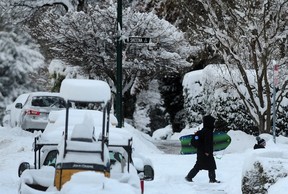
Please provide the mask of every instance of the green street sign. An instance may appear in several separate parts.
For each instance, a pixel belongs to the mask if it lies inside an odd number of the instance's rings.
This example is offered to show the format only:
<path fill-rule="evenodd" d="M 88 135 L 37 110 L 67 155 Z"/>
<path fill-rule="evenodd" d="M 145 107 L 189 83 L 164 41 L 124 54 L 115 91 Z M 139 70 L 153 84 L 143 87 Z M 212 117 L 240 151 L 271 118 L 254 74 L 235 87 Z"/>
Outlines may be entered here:
<path fill-rule="evenodd" d="M 146 37 L 130 37 L 124 42 L 131 43 L 149 43 L 150 42 L 150 38 Z"/>

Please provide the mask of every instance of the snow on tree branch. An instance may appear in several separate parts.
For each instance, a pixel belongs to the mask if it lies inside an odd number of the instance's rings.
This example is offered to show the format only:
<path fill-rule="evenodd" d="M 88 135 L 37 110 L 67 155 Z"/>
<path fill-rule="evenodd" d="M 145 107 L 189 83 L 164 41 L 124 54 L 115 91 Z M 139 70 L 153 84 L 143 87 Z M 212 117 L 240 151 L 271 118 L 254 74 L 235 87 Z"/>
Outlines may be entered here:
<path fill-rule="evenodd" d="M 223 57 L 228 69 L 237 69 L 247 90 L 244 94 L 239 88 L 239 84 L 235 82 L 233 84 L 247 109 L 256 122 L 260 132 L 269 132 L 271 128 L 271 122 L 272 116 L 271 112 L 272 100 L 272 83 L 271 72 L 273 72 L 273 66 L 272 61 L 275 59 L 280 66 L 286 66 L 288 61 L 287 49 L 288 35 L 287 26 L 288 22 L 287 18 L 288 0 L 254 1 L 245 0 L 235 1 L 232 5 L 229 1 L 219 0 L 215 1 L 205 0 L 198 0 L 204 7 L 208 14 L 210 25 L 204 26 L 205 32 L 209 34 L 214 41 L 211 42 L 215 50 L 219 52 Z M 281 76 L 283 77 L 280 88 L 286 88 L 287 84 L 287 68 L 281 68 Z M 256 85 L 251 85 L 250 78 L 247 72 L 250 69 L 254 71 L 253 75 Z M 284 96 L 287 92 L 287 90 L 278 90 L 277 95 Z M 279 96 L 278 100 L 282 99 Z"/>
<path fill-rule="evenodd" d="M 64 60 L 67 64 L 80 66 L 85 73 L 92 77 L 97 75 L 109 80 L 110 83 L 115 83 L 116 45 L 117 32 L 116 13 L 116 4 L 112 2 L 108 5 L 102 6 L 97 5 L 88 7 L 87 12 L 69 12 L 62 16 L 46 12 L 39 17 L 34 18 L 36 22 L 31 24 L 32 34 L 41 42 L 45 45 L 52 57 Z M 149 37 L 151 40 L 149 44 L 137 43 L 129 44 L 124 42 L 123 49 L 123 89 L 132 88 L 124 86 L 131 86 L 131 81 L 136 79 L 135 75 L 141 78 L 143 86 L 150 80 L 157 76 L 166 72 L 176 72 L 183 67 L 188 67 L 192 65 L 187 59 L 197 48 L 192 47 L 185 38 L 183 33 L 168 22 L 160 19 L 154 13 L 140 13 L 128 8 L 123 10 L 123 18 L 122 39 L 126 39 L 131 36 L 145 37 Z"/>

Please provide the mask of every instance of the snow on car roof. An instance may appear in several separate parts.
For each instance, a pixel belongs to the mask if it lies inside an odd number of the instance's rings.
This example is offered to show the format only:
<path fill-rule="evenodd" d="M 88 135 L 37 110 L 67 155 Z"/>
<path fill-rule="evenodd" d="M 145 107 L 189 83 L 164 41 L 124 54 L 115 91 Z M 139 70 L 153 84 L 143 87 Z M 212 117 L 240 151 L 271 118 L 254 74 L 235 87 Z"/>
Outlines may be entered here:
<path fill-rule="evenodd" d="M 19 95 L 13 103 L 16 104 L 16 103 L 20 103 L 24 104 L 28 97 L 29 97 L 30 93 L 26 93 Z"/>
<path fill-rule="evenodd" d="M 129 133 L 130 132 L 124 129 L 126 128 L 120 128 L 112 127 L 110 128 L 109 137 L 109 145 L 116 145 L 127 146 L 129 144 L 129 140 L 132 139 L 133 136 Z"/>
<path fill-rule="evenodd" d="M 103 102 L 105 103 L 110 100 L 111 96 L 111 91 L 109 85 L 105 82 L 100 80 L 76 79 L 64 79 L 61 84 L 60 91 L 61 96 L 65 98 L 67 100 L 75 101 L 90 102 Z"/>

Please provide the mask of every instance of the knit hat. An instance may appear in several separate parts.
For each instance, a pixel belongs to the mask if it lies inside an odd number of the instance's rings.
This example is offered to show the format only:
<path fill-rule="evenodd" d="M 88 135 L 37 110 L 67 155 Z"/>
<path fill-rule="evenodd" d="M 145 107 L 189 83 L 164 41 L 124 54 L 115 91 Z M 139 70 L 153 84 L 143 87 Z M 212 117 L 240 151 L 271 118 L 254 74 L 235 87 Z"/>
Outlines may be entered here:
<path fill-rule="evenodd" d="M 203 118 L 203 128 L 214 129 L 214 125 L 215 119 L 213 116 L 209 115 L 205 116 Z"/>
<path fill-rule="evenodd" d="M 258 143 L 258 144 L 263 145 L 267 142 L 266 141 L 258 136 L 257 135 L 256 139 Z"/>

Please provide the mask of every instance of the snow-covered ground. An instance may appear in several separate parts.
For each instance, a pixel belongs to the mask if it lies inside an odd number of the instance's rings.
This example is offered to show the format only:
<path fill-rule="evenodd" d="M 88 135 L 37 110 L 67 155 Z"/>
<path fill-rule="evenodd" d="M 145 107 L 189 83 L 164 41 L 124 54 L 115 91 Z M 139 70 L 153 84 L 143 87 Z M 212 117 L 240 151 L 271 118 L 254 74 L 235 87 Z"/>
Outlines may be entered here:
<path fill-rule="evenodd" d="M 247 170 L 253 168 L 253 161 L 258 160 L 264 161 L 266 169 L 277 163 L 281 163 L 283 172 L 288 169 L 288 156 L 287 152 L 288 146 L 288 138 L 280 137 L 276 139 L 277 143 L 274 144 L 272 136 L 265 134 L 260 136 L 265 139 L 267 143 L 266 149 L 256 150 L 252 150 L 255 143 L 255 138 L 240 131 L 229 131 L 228 134 L 232 137 L 232 142 L 226 150 L 215 153 L 217 168 L 216 174 L 218 180 L 223 181 L 219 184 L 214 184 L 208 183 L 208 178 L 207 171 L 200 171 L 198 175 L 194 178 L 194 182 L 190 183 L 186 182 L 184 178 L 189 170 L 193 167 L 196 159 L 196 155 L 165 154 L 151 144 L 154 140 L 148 136 L 135 131 L 132 136 L 139 137 L 133 141 L 136 148 L 152 160 L 155 172 L 155 179 L 149 182 L 145 182 L 145 188 L 144 193 L 149 194 L 168 194 L 183 193 L 212 194 L 241 194 L 241 186 L 242 174 Z M 16 194 L 18 189 L 19 179 L 17 175 L 18 165 L 23 161 L 27 161 L 32 163 L 33 159 L 32 145 L 35 134 L 29 133 L 24 131 L 19 128 L 8 128 L 0 127 L 0 194 Z M 268 189 L 268 194 L 286 194 L 288 189 L 288 177 L 280 179 Z M 109 181 L 102 177 L 102 181 L 107 183 L 109 187 L 109 191 L 100 193 L 119 194 L 128 194 L 123 190 L 119 190 L 119 184 Z M 79 192 L 87 194 L 93 193 L 92 189 L 87 191 L 85 187 L 82 188 L 70 187 L 74 189 L 66 189 L 65 194 Z M 179 136 L 191 133 L 194 129 L 185 129 L 179 134 L 175 134 L 170 137 L 170 141 L 178 141 Z M 101 178 L 92 174 L 82 174 L 82 176 L 75 177 L 72 181 L 83 180 L 83 176 Z M 159 131 L 158 135 L 171 132 L 171 129 L 168 127 Z M 131 133 L 132 127 L 128 126 L 127 130 Z M 158 139 L 155 135 L 153 138 Z M 88 178 L 85 180 L 92 180 Z"/>

